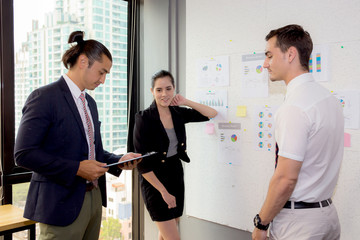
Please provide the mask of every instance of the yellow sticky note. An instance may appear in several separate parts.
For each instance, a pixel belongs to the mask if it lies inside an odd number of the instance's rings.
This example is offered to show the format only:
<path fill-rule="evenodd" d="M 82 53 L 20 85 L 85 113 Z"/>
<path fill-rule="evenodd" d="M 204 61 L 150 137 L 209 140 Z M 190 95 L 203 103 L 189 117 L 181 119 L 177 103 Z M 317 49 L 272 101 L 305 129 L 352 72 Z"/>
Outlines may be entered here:
<path fill-rule="evenodd" d="M 237 106 L 236 116 L 241 117 L 246 117 L 247 113 L 247 107 L 245 106 Z"/>

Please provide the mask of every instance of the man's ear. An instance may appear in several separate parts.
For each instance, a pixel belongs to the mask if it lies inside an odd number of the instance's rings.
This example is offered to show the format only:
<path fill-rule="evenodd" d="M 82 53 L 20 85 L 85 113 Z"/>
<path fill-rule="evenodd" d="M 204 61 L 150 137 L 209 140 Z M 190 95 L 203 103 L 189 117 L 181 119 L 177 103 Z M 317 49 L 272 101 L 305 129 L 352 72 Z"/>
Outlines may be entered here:
<path fill-rule="evenodd" d="M 293 46 L 289 47 L 289 48 L 287 52 L 287 55 L 289 63 L 290 63 L 295 59 L 298 54 L 298 53 L 297 49 Z"/>
<path fill-rule="evenodd" d="M 78 63 L 79 67 L 83 69 L 88 67 L 88 58 L 85 56 L 87 55 L 81 54 L 78 59 Z"/>

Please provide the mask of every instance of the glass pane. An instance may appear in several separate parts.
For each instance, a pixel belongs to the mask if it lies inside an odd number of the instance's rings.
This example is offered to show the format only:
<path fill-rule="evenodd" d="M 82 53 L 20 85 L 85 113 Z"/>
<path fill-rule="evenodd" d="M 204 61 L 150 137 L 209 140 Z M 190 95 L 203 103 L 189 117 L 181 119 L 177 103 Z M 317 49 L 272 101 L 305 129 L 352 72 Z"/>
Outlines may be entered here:
<path fill-rule="evenodd" d="M 95 39 L 101 42 L 109 49 L 113 56 L 113 65 L 110 73 L 107 77 L 105 84 L 92 91 L 87 91 L 97 102 L 101 124 L 101 130 L 104 149 L 110 152 L 121 154 L 126 152 L 127 130 L 127 13 L 128 1 L 118 0 L 14 0 L 15 74 L 15 132 L 16 134 L 22 115 L 21 111 L 28 96 L 34 89 L 58 80 L 61 76 L 67 72 L 61 61 L 62 56 L 69 47 L 67 40 L 70 33 L 75 30 L 85 30 L 85 39 Z M 101 239 L 131 239 L 131 199 L 131 171 L 123 171 L 119 179 L 107 174 L 108 208 L 103 210 L 103 228 L 101 232 Z M 27 192 L 27 188 L 21 187 L 21 191 Z M 13 203 L 21 206 L 21 203 Z M 115 229 L 109 230 L 109 226 Z"/>
<path fill-rule="evenodd" d="M 12 191 L 13 205 L 20 208 L 24 209 L 27 195 L 28 193 L 29 183 L 23 183 L 21 184 L 16 184 L 12 185 L 13 189 Z M 24 230 L 24 231 L 17 232 L 13 234 L 13 240 L 23 240 L 28 239 L 28 230 Z M 37 233 L 39 232 L 38 225 L 36 228 Z"/>

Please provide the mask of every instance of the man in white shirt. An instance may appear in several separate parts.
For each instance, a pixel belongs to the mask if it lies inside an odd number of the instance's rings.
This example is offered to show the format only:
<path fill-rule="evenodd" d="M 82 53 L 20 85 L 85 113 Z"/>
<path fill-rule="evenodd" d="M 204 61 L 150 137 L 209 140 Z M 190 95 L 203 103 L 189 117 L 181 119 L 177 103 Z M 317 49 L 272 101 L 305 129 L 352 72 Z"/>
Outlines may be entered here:
<path fill-rule="evenodd" d="M 331 240 L 340 239 L 340 225 L 335 207 L 331 200 L 338 177 L 343 154 L 344 119 L 342 109 L 338 100 L 326 89 L 314 81 L 313 77 L 309 72 L 309 60 L 313 45 L 310 35 L 299 25 L 289 25 L 269 32 L 266 38 L 267 42 L 264 65 L 268 69 L 270 81 L 284 81 L 287 86 L 287 91 L 284 103 L 279 109 L 275 116 L 275 136 L 278 147 L 275 172 L 271 179 L 266 199 L 259 213 L 255 216 L 254 221 L 255 228 L 252 235 L 252 239 L 267 239 L 267 230 L 271 221 L 270 239 L 294 239 L 298 240 L 313 239 L 324 239 Z"/>

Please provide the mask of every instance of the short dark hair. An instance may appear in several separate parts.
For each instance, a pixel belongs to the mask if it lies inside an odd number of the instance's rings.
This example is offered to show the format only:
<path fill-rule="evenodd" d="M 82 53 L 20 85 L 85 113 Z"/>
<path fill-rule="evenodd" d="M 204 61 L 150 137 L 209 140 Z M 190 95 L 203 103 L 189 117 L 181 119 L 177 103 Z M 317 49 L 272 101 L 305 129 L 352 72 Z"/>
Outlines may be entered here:
<path fill-rule="evenodd" d="M 170 77 L 172 85 L 174 86 L 172 87 L 175 87 L 175 83 L 174 78 L 171 73 L 165 70 L 161 70 L 159 71 L 154 74 L 153 75 L 151 79 L 152 81 L 152 87 L 153 89 L 155 85 L 155 81 L 159 78 L 168 77 L 166 76 Z"/>
<path fill-rule="evenodd" d="M 295 47 L 299 53 L 299 57 L 301 65 L 305 70 L 309 71 L 309 61 L 311 53 L 313 49 L 313 43 L 309 33 L 303 29 L 300 25 L 293 24 L 289 25 L 273 30 L 271 30 L 265 39 L 268 40 L 275 36 L 277 37 L 276 46 L 280 48 L 282 52 L 286 52 L 291 46 Z"/>
<path fill-rule="evenodd" d="M 84 31 L 74 31 L 69 35 L 68 43 L 72 43 L 77 42 L 77 44 L 73 46 L 65 52 L 62 58 L 62 61 L 66 69 L 72 68 L 75 65 L 78 58 L 81 54 L 85 54 L 89 61 L 89 66 L 90 68 L 95 61 L 102 62 L 102 55 L 105 54 L 109 59 L 112 63 L 112 56 L 109 50 L 101 43 L 97 41 L 92 39 L 84 41 L 83 39 L 84 35 Z"/>

